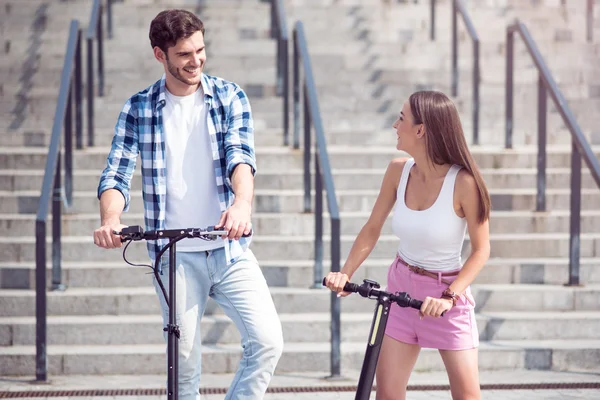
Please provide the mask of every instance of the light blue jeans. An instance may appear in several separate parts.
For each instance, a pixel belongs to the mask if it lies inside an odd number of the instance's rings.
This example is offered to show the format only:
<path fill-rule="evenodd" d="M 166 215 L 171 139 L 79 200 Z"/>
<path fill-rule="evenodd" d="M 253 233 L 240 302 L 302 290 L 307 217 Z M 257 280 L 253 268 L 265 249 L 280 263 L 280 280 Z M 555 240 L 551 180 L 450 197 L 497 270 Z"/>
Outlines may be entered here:
<path fill-rule="evenodd" d="M 193 400 L 200 399 L 199 392 L 201 369 L 201 328 L 200 321 L 204 313 L 209 296 L 216 301 L 236 325 L 240 333 L 243 352 L 241 360 L 225 399 L 262 399 L 271 379 L 283 348 L 283 338 L 281 325 L 265 279 L 254 255 L 249 249 L 233 264 L 227 266 L 224 248 L 210 251 L 192 252 L 177 252 L 177 309 L 176 318 L 180 329 L 179 350 L 179 400 Z M 161 290 L 154 277 L 154 285 L 159 297 L 165 326 L 168 322 L 168 308 Z M 163 271 L 161 279 L 168 295 L 169 281 L 168 251 L 162 259 Z"/>

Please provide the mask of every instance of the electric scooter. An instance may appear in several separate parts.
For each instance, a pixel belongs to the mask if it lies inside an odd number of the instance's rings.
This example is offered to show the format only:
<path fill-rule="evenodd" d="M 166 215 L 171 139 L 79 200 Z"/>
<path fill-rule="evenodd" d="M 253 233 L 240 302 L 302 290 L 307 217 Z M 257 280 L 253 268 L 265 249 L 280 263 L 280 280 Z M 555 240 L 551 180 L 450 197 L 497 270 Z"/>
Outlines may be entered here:
<path fill-rule="evenodd" d="M 407 293 L 403 292 L 392 293 L 381 290 L 378 282 L 371 280 L 365 279 L 361 285 L 348 282 L 344 287 L 344 291 L 353 293 L 357 293 L 366 298 L 375 299 L 377 302 L 372 323 L 365 355 L 356 392 L 355 400 L 368 400 L 371 393 L 378 360 L 390 310 L 391 303 L 395 303 L 401 307 L 410 307 L 416 309 L 420 309 L 422 304 L 421 300 L 411 298 Z M 324 277 L 323 282 L 324 287 L 326 282 Z"/>
<path fill-rule="evenodd" d="M 136 265 L 129 262 L 125 257 L 126 250 L 131 241 L 168 239 L 170 241 L 158 253 L 153 267 L 149 265 L 142 265 L 152 268 L 155 276 L 163 294 L 169 309 L 169 322 L 162 330 L 168 333 L 167 347 L 168 363 L 168 375 L 167 392 L 169 400 L 178 400 L 178 365 L 180 329 L 176 322 L 176 242 L 186 238 L 197 238 L 209 241 L 215 240 L 220 236 L 227 235 L 228 231 L 221 229 L 217 230 L 213 227 L 200 228 L 173 229 L 150 231 L 145 231 L 139 226 L 124 227 L 121 232 L 113 231 L 114 234 L 121 236 L 121 242 L 128 242 L 123 251 L 123 258 L 129 265 Z M 168 296 L 160 278 L 158 266 L 162 256 L 169 248 L 169 293 Z"/>

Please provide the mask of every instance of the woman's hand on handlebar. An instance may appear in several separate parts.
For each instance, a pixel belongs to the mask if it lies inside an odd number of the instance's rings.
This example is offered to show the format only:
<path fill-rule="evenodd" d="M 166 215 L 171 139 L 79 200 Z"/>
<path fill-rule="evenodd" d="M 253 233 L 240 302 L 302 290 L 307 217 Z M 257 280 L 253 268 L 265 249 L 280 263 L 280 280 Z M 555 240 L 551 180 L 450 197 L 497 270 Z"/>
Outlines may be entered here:
<path fill-rule="evenodd" d="M 444 313 L 452 308 L 453 304 L 452 299 L 442 298 L 425 297 L 419 313 L 421 316 L 421 318 L 425 316 L 436 317 L 440 317 Z"/>
<path fill-rule="evenodd" d="M 339 272 L 330 272 L 325 278 L 325 285 L 331 290 L 338 293 L 338 297 L 343 297 L 347 296 L 352 293 L 343 291 L 345 284 L 349 282 L 350 278 L 345 273 Z"/>

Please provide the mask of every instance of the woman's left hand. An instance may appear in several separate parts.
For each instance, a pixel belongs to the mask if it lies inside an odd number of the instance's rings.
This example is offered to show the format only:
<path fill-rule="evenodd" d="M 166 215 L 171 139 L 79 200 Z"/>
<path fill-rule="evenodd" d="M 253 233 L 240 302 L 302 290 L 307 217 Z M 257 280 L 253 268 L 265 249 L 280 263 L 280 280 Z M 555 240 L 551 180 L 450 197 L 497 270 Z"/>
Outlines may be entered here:
<path fill-rule="evenodd" d="M 453 307 L 453 303 L 452 299 L 444 298 L 438 298 L 426 297 L 424 300 L 419 312 L 421 316 L 421 318 L 425 316 L 440 317 L 442 313 L 448 311 Z"/>

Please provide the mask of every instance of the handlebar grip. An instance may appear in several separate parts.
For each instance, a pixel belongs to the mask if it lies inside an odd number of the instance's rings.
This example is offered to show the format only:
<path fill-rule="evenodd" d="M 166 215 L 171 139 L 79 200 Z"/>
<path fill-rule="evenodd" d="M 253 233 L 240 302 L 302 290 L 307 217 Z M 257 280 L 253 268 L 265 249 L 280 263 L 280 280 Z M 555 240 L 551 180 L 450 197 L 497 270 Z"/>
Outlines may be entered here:
<path fill-rule="evenodd" d="M 420 310 L 421 307 L 423 303 L 423 301 L 415 299 L 411 299 L 410 303 L 410 307 L 415 309 Z"/>
<path fill-rule="evenodd" d="M 347 282 L 344 287 L 344 291 L 346 292 L 350 292 L 354 293 L 358 292 L 360 286 L 354 283 L 348 282 Z"/>
<path fill-rule="evenodd" d="M 349 282 L 348 281 L 345 285 L 343 290 L 346 292 L 349 292 L 354 293 L 358 292 L 360 286 L 356 284 Z M 326 286 L 326 278 L 323 278 L 322 283 L 323 286 Z"/>
<path fill-rule="evenodd" d="M 217 228 L 215 226 L 211 226 L 207 228 L 207 231 L 222 231 L 226 230 L 223 228 L 225 227 Z M 242 234 L 242 237 L 249 237 L 253 235 L 253 230 L 249 230 L 251 231 L 247 234 Z"/>

